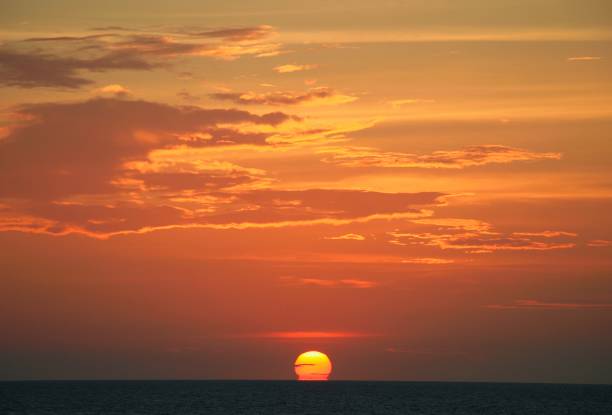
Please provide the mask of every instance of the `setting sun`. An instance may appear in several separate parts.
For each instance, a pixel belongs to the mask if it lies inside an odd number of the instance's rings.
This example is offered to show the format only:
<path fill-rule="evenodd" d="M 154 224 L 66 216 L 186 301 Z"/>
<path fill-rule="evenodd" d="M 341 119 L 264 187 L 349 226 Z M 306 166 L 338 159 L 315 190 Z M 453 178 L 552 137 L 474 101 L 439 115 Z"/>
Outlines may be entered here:
<path fill-rule="evenodd" d="M 295 372 L 299 381 L 327 381 L 332 369 L 332 363 L 327 355 L 318 351 L 308 351 L 299 355 L 295 361 L 294 366 Z"/>

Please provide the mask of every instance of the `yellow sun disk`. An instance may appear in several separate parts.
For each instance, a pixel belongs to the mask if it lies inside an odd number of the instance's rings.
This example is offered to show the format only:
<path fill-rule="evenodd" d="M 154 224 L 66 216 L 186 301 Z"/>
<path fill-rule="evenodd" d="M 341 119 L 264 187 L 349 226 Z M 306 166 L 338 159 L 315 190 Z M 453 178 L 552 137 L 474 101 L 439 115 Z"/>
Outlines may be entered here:
<path fill-rule="evenodd" d="M 313 380 L 327 380 L 332 370 L 332 365 L 328 356 L 323 353 L 316 351 L 307 351 L 298 356 L 294 364 L 294 369 L 299 381 L 300 380 L 304 380 L 308 381 Z"/>

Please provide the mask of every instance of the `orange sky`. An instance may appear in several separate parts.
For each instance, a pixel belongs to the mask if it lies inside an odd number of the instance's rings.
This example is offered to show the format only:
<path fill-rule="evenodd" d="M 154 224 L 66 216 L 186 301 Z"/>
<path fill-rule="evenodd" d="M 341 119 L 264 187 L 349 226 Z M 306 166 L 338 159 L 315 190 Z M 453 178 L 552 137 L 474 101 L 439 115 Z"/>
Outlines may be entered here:
<path fill-rule="evenodd" d="M 472 380 L 579 382 L 612 382 L 612 334 L 612 142 L 612 8 L 607 1 L 481 1 L 349 1 L 330 2 L 243 1 L 111 2 L 84 7 L 79 1 L 28 1 L 0 6 L 0 81 L 3 97 L 0 112 L 0 379 L 79 378 L 210 378 L 292 379 L 294 357 L 306 350 L 322 350 L 334 361 L 333 379 Z"/>

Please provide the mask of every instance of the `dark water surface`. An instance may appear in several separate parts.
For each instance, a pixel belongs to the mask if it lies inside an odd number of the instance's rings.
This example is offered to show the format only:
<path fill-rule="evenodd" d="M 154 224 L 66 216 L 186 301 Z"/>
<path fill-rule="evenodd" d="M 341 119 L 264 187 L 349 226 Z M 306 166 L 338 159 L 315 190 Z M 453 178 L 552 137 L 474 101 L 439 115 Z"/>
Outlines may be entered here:
<path fill-rule="evenodd" d="M 98 414 L 102 415 L 125 414 L 378 414 L 537 414 L 591 414 L 612 415 L 612 386 L 597 385 L 458 383 L 394 382 L 321 382 L 309 383 L 290 381 L 88 381 L 42 382 L 0 382 L 0 414 Z"/>

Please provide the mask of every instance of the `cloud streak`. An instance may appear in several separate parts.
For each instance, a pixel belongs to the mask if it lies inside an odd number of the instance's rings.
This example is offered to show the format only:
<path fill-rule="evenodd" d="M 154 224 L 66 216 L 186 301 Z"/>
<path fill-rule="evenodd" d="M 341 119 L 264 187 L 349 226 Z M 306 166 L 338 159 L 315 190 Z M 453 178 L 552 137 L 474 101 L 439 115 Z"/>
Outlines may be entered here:
<path fill-rule="evenodd" d="M 317 67 L 317 65 L 311 64 L 287 64 L 283 65 L 277 66 L 273 68 L 274 71 L 281 74 L 288 73 L 299 72 L 308 70 L 313 69 Z"/>
<path fill-rule="evenodd" d="M 391 152 L 384 152 L 368 147 L 332 147 L 323 149 L 319 152 L 327 155 L 322 161 L 344 167 L 361 168 L 369 167 L 388 168 L 413 168 L 436 169 L 460 169 L 491 164 L 503 164 L 520 161 L 558 160 L 562 157 L 560 153 L 548 152 L 535 152 L 519 148 L 491 144 L 487 145 L 470 146 L 459 150 L 450 150 L 436 151 L 428 155 L 419 155 L 407 153 Z"/>
<path fill-rule="evenodd" d="M 251 335 L 247 335 L 244 337 L 250 337 L 267 339 L 292 340 L 317 339 L 342 339 L 357 338 L 372 337 L 377 335 L 369 333 L 352 331 L 277 331 L 273 332 L 268 332 L 256 333 Z"/>
<path fill-rule="evenodd" d="M 379 283 L 371 280 L 351 278 L 347 279 L 335 279 L 313 278 L 287 277 L 282 277 L 281 281 L 286 284 L 292 285 L 309 286 L 329 288 L 336 288 L 340 287 L 362 289 L 366 289 L 373 288 L 379 285 Z"/>
<path fill-rule="evenodd" d="M 306 92 L 283 91 L 262 93 L 248 92 L 225 92 L 210 94 L 213 99 L 229 101 L 241 105 L 268 105 L 277 106 L 306 104 L 319 105 L 335 105 L 349 103 L 357 100 L 357 97 L 336 93 L 333 89 L 325 87 L 321 87 L 311 89 Z"/>
<path fill-rule="evenodd" d="M 273 27 L 268 25 L 260 25 L 260 26 L 237 28 L 214 29 L 206 31 L 189 33 L 193 36 L 213 38 L 220 38 L 228 41 L 239 42 L 261 40 L 275 34 L 275 31 Z"/>
<path fill-rule="evenodd" d="M 509 304 L 495 304 L 485 305 L 484 307 L 491 309 L 499 309 L 504 310 L 508 309 L 537 310 L 577 310 L 600 309 L 612 309 L 612 303 L 591 303 L 569 302 L 551 302 L 529 299 L 525 299 L 523 300 L 516 300 Z"/>
<path fill-rule="evenodd" d="M 325 237 L 324 239 L 331 240 L 349 240 L 362 241 L 366 239 L 363 235 L 359 234 L 351 233 L 347 233 L 349 234 L 345 234 L 336 236 Z"/>
<path fill-rule="evenodd" d="M 419 245 L 436 247 L 445 250 L 461 250 L 471 253 L 483 254 L 498 251 L 545 251 L 575 248 L 577 234 L 563 231 L 515 232 L 508 233 L 496 232 L 490 224 L 474 220 L 443 218 L 423 218 L 412 220 L 414 224 L 436 227 L 428 232 L 403 232 L 398 230 L 387 233 L 391 238 L 388 243 L 399 246 Z"/>
<path fill-rule="evenodd" d="M 599 239 L 597 240 L 591 240 L 587 242 L 587 246 L 592 247 L 612 247 L 612 241 L 608 240 L 603 240 Z"/>
<path fill-rule="evenodd" d="M 579 62 L 598 61 L 602 59 L 602 58 L 598 56 L 578 56 L 574 57 L 570 57 L 566 59 L 569 61 L 574 62 Z"/>

